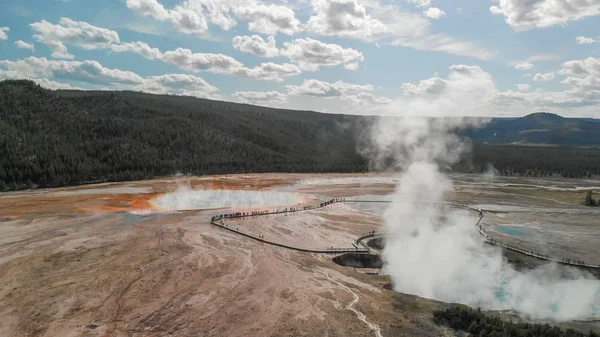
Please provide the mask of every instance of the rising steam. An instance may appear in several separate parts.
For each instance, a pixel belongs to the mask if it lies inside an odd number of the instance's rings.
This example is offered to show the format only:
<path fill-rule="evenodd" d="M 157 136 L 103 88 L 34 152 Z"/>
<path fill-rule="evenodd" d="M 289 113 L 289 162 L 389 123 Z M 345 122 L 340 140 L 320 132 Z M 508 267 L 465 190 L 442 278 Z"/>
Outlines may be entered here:
<path fill-rule="evenodd" d="M 367 153 L 378 164 L 402 172 L 391 205 L 384 215 L 385 227 L 387 234 L 384 258 L 387 262 L 384 272 L 391 276 L 396 290 L 449 302 L 455 302 L 492 309 L 513 309 L 532 318 L 547 318 L 560 320 L 587 319 L 600 313 L 600 281 L 571 268 L 567 269 L 551 264 L 526 272 L 517 271 L 504 259 L 500 250 L 485 245 L 474 228 L 477 217 L 462 210 L 443 210 L 436 204 L 444 201 L 453 190 L 452 182 L 444 173 L 448 167 L 459 160 L 462 154 L 470 149 L 469 143 L 460 138 L 454 131 L 467 126 L 474 126 L 485 121 L 474 119 L 382 118 L 373 128 Z"/>

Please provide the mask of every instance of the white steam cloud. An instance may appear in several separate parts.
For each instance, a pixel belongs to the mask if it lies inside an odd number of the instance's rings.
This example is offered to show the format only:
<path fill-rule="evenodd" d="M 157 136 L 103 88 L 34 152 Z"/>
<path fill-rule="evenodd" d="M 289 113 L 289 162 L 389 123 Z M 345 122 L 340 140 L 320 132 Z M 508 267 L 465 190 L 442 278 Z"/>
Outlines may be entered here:
<path fill-rule="evenodd" d="M 588 319 L 600 314 L 600 281 L 585 273 L 551 264 L 529 271 L 517 271 L 504 259 L 500 250 L 485 244 L 474 227 L 478 216 L 464 210 L 440 208 L 436 203 L 443 202 L 453 190 L 453 183 L 443 172 L 452 164 L 458 161 L 463 153 L 471 148 L 468 143 L 455 134 L 455 130 L 485 122 L 477 119 L 448 118 L 435 120 L 422 118 L 382 118 L 374 127 L 371 133 L 371 146 L 365 152 L 379 165 L 401 171 L 401 176 L 390 206 L 385 213 L 386 246 L 383 255 L 386 265 L 383 271 L 392 277 L 395 290 L 448 302 L 455 302 L 492 309 L 512 309 L 532 318 L 546 318 L 559 320 Z"/>

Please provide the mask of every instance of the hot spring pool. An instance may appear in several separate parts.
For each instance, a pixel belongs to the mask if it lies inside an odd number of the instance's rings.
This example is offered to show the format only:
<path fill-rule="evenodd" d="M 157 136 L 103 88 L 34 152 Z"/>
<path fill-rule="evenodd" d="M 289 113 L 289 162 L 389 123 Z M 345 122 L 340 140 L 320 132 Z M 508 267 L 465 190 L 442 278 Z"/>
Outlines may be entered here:
<path fill-rule="evenodd" d="M 501 233 L 508 235 L 515 236 L 522 236 L 526 234 L 522 231 L 522 229 L 516 226 L 496 226 L 495 229 L 496 230 Z"/>
<path fill-rule="evenodd" d="M 292 193 L 260 191 L 228 190 L 181 190 L 163 195 L 155 199 L 153 203 L 156 207 L 162 210 L 187 210 L 236 207 L 242 208 L 251 207 L 287 205 L 296 205 L 302 201 L 297 195 Z"/>

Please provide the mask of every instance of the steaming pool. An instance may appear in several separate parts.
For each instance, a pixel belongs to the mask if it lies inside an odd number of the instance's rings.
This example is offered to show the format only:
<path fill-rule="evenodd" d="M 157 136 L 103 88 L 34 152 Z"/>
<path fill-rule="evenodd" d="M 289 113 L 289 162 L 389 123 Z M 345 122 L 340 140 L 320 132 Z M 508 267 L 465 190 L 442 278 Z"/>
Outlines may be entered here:
<path fill-rule="evenodd" d="M 501 233 L 512 236 L 518 236 L 516 237 L 524 236 L 525 234 L 519 226 L 516 226 L 505 225 L 501 226 L 495 226 L 495 228 L 494 229 Z"/>
<path fill-rule="evenodd" d="M 165 210 L 186 210 L 205 209 L 226 208 L 235 207 L 244 208 L 265 206 L 292 205 L 302 202 L 302 199 L 293 193 L 260 191 L 232 190 L 181 190 L 163 195 L 155 199 L 153 203 L 158 209 Z"/>

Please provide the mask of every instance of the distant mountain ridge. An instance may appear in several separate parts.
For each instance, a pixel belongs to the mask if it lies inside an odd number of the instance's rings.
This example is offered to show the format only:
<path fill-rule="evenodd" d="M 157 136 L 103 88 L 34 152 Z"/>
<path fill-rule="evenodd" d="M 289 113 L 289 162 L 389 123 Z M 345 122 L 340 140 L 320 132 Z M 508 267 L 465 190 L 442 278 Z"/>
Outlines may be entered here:
<path fill-rule="evenodd" d="M 476 142 L 492 144 L 536 145 L 575 146 L 596 146 L 600 145 L 600 120 L 588 118 L 566 118 L 556 114 L 544 112 L 538 112 L 519 118 L 511 119 L 495 118 L 483 128 L 469 130 L 465 133 Z"/>

